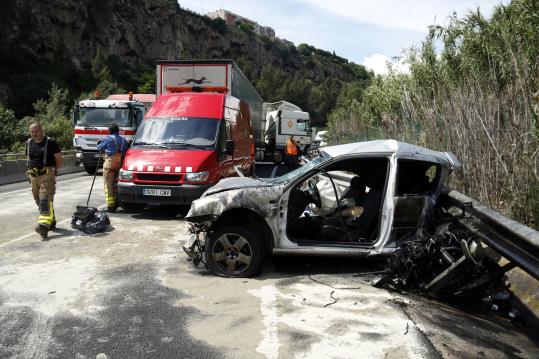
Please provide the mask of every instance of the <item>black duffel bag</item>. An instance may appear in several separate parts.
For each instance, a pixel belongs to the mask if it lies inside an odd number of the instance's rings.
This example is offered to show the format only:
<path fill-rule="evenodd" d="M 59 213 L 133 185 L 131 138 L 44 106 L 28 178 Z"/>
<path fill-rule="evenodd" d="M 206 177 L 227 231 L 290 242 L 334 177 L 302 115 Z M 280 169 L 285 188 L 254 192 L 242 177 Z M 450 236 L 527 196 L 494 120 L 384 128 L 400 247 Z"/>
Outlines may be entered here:
<path fill-rule="evenodd" d="M 77 206 L 77 211 L 72 215 L 71 227 L 79 230 L 85 233 L 90 234 L 105 232 L 109 225 L 110 225 L 110 221 L 108 216 L 105 212 L 101 211 L 94 207 L 82 206 Z"/>

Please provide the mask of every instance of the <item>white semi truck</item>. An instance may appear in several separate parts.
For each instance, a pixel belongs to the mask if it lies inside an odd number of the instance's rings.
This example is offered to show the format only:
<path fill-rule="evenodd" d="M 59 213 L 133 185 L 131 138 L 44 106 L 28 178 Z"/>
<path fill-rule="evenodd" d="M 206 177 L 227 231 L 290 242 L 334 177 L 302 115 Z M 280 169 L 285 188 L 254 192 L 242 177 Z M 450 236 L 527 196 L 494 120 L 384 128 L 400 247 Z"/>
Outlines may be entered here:
<path fill-rule="evenodd" d="M 301 110 L 297 105 L 284 101 L 280 101 L 273 103 L 264 103 L 262 107 L 263 111 L 263 121 L 259 128 L 262 129 L 259 133 L 255 133 L 255 138 L 257 142 L 255 158 L 258 161 L 272 161 L 278 164 L 284 159 L 286 143 L 290 135 L 293 135 L 302 152 L 307 152 L 313 141 L 313 135 L 316 131 L 312 128 L 309 113 Z"/>
<path fill-rule="evenodd" d="M 78 102 L 75 106 L 72 113 L 74 128 L 74 133 L 73 144 L 76 151 L 76 162 L 83 165 L 88 174 L 94 174 L 98 165 L 98 160 L 101 154 L 96 150 L 98 140 L 108 135 L 108 127 L 115 122 L 120 127 L 120 135 L 124 136 L 128 141 L 132 140 L 137 130 L 143 119 L 148 107 L 155 101 L 155 95 L 139 94 L 134 94 L 130 93 L 129 95 L 112 95 L 105 99 L 89 99 Z"/>

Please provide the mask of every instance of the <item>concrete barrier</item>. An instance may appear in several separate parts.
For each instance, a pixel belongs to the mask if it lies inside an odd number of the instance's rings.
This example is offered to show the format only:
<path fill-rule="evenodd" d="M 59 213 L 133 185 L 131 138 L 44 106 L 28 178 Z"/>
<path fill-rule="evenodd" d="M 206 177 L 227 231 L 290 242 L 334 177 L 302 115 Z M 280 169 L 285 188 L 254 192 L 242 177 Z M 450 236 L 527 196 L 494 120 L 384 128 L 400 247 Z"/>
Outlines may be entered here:
<path fill-rule="evenodd" d="M 27 168 L 26 160 L 11 160 L 7 161 L 0 161 L 0 185 L 25 181 L 27 180 L 26 174 Z M 76 165 L 75 159 L 75 155 L 64 155 L 63 158 L 62 166 L 59 172 L 61 174 L 73 173 L 78 172 L 84 171 L 84 168 Z"/>

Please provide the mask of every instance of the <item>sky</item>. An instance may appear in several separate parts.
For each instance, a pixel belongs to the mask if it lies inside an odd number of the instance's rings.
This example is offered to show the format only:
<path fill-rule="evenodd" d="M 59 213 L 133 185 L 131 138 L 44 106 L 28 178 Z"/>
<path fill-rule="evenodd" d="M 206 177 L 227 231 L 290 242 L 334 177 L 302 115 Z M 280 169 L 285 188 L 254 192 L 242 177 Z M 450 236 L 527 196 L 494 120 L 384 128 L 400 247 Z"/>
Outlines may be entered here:
<path fill-rule="evenodd" d="M 502 2 L 506 4 L 510 0 L 330 0 L 191 0 L 179 0 L 180 6 L 201 14 L 220 9 L 225 9 L 253 20 L 264 26 L 270 26 L 275 30 L 276 36 L 291 41 L 295 44 L 306 43 L 331 52 L 356 63 L 365 65 L 376 73 L 385 73 L 387 70 L 386 61 L 397 62 L 397 68 L 405 73 L 407 67 L 394 58 L 401 56 L 404 49 L 419 45 L 427 34 L 429 25 L 436 24 L 444 25 L 450 15 L 454 12 L 461 16 L 478 7 L 484 15 L 489 16 L 496 5 Z"/>

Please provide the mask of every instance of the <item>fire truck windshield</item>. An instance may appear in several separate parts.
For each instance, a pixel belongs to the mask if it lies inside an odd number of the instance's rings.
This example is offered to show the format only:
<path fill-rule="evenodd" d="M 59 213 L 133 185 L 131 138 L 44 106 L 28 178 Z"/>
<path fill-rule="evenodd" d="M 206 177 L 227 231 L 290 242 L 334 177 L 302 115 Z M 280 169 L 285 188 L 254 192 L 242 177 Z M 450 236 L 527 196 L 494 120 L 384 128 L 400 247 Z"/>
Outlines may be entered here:
<path fill-rule="evenodd" d="M 80 108 L 79 110 L 79 115 L 77 121 L 77 125 L 84 126 L 108 126 L 114 123 L 121 127 L 127 127 L 133 125 L 129 115 L 129 109 L 125 108 Z"/>
<path fill-rule="evenodd" d="M 137 132 L 134 145 L 141 144 L 146 144 L 163 145 L 173 147 L 184 146 L 188 145 L 195 146 L 213 146 L 215 143 L 219 121 L 215 119 L 195 118 L 180 117 L 178 118 L 146 118 Z"/>

